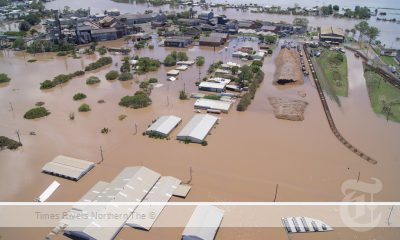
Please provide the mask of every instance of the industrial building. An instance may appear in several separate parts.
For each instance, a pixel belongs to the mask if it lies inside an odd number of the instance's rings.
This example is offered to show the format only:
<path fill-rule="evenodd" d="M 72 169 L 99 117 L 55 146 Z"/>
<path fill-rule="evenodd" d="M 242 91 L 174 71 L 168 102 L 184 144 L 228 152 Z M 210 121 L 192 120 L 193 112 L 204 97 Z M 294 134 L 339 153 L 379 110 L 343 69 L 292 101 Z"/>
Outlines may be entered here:
<path fill-rule="evenodd" d="M 345 36 L 343 29 L 339 28 L 329 27 L 322 27 L 321 26 L 319 38 L 320 36 L 320 41 L 329 42 L 343 43 Z"/>
<path fill-rule="evenodd" d="M 192 37 L 178 36 L 174 36 L 176 37 L 167 37 L 169 38 L 165 39 L 164 44 L 165 47 L 175 47 L 184 48 L 190 45 L 193 41 Z"/>
<path fill-rule="evenodd" d="M 201 98 L 199 99 L 197 99 L 194 105 L 194 108 L 199 109 L 203 109 L 207 110 L 209 109 L 214 110 L 218 110 L 222 112 L 227 113 L 229 110 L 232 104 L 231 102 L 217 100 Z"/>
<path fill-rule="evenodd" d="M 217 122 L 219 118 L 206 114 L 196 114 L 185 126 L 177 135 L 177 139 L 183 141 L 188 141 L 196 143 L 202 143 L 210 131 Z"/>
<path fill-rule="evenodd" d="M 214 240 L 219 227 L 222 221 L 224 213 L 224 210 L 218 208 L 214 206 L 209 206 L 201 205 L 197 206 L 192 215 L 183 232 L 182 236 L 182 240 Z"/>
<path fill-rule="evenodd" d="M 100 185 L 103 189 L 99 189 L 86 201 L 93 202 L 108 202 L 111 204 L 99 205 L 81 206 L 81 212 L 85 212 L 91 216 L 101 216 L 105 214 L 110 214 L 121 216 L 117 218 L 76 218 L 70 222 L 64 231 L 65 235 L 74 239 L 79 238 L 86 239 L 107 240 L 114 239 L 127 220 L 135 210 L 140 202 L 145 198 L 160 178 L 160 174 L 145 167 L 126 167 L 110 184 L 101 183 Z M 132 205 L 118 205 L 118 202 L 132 202 Z"/>
<path fill-rule="evenodd" d="M 161 202 L 165 203 L 168 202 L 181 182 L 182 181 L 174 177 L 168 176 L 162 176 L 160 179 L 142 202 Z M 136 228 L 143 229 L 149 231 L 152 226 L 166 205 L 139 205 L 135 210 L 135 214 L 146 216 L 151 216 L 153 217 L 137 218 L 129 218 L 126 225 Z"/>
<path fill-rule="evenodd" d="M 225 91 L 225 88 L 226 84 L 222 83 L 208 82 L 204 81 L 199 84 L 198 89 L 204 91 L 216 92 L 220 93 Z"/>
<path fill-rule="evenodd" d="M 146 131 L 146 134 L 150 134 L 154 133 L 162 135 L 162 136 L 167 137 L 172 131 L 174 129 L 181 123 L 182 119 L 176 116 L 172 115 L 164 116 L 159 117 L 154 123 L 153 122 L 150 126 Z"/>
<path fill-rule="evenodd" d="M 162 176 L 158 173 L 141 165 L 136 167 L 127 167 L 115 178 L 109 183 L 100 181 L 91 188 L 68 213 L 68 217 L 61 220 L 59 224 L 59 228 L 63 228 L 65 236 L 75 239 L 100 240 L 109 240 L 114 239 L 124 225 L 142 229 L 149 230 L 163 210 L 165 205 L 160 204 L 154 205 L 140 204 L 140 202 L 155 202 L 159 203 L 168 202 L 172 196 L 186 197 L 190 189 L 190 185 L 182 184 L 180 179 L 168 176 Z M 137 213 L 155 217 L 143 219 L 138 219 L 131 215 Z M 81 202 L 103 202 L 105 205 L 83 205 L 78 203 Z M 128 202 L 133 204 L 123 205 L 119 205 L 118 202 Z M 106 216 L 119 216 L 117 217 L 101 217 Z"/>
<path fill-rule="evenodd" d="M 47 163 L 42 167 L 42 172 L 46 173 L 77 181 L 78 180 L 96 165 L 92 162 L 87 161 L 60 155 L 56 157 L 51 161 Z"/>

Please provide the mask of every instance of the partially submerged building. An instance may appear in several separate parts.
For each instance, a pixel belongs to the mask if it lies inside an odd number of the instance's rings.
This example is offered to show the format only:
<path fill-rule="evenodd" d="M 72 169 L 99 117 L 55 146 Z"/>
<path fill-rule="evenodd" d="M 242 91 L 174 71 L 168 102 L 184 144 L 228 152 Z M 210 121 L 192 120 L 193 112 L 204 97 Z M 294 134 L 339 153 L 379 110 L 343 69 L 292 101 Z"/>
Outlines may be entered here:
<path fill-rule="evenodd" d="M 225 91 L 225 88 L 226 84 L 222 83 L 211 82 L 203 81 L 199 84 L 198 88 L 199 90 L 204 91 L 216 92 L 220 93 Z"/>
<path fill-rule="evenodd" d="M 217 100 L 201 98 L 199 99 L 197 99 L 194 105 L 194 108 L 198 109 L 202 109 L 209 110 L 207 109 L 214 110 L 218 110 L 222 112 L 227 113 L 229 110 L 232 104 L 231 102 Z"/>
<path fill-rule="evenodd" d="M 205 37 L 200 37 L 199 44 L 202 46 L 210 46 L 217 47 L 222 45 L 226 43 L 228 39 L 228 34 L 226 33 L 218 33 L 214 32 L 209 35 L 211 36 Z"/>
<path fill-rule="evenodd" d="M 101 181 L 94 185 L 78 202 L 103 202 L 105 205 L 84 205 L 77 203 L 68 213 L 68 218 L 63 218 L 60 222 L 60 227 L 64 228 L 64 234 L 73 239 L 104 240 L 114 239 L 124 225 L 131 226 L 147 230 L 149 230 L 164 208 L 163 204 L 151 205 L 145 204 L 141 206 L 140 202 L 152 202 L 165 203 L 169 201 L 171 197 L 177 195 L 184 198 L 188 192 L 182 192 L 181 188 L 186 189 L 186 184 L 181 184 L 181 180 L 167 176 L 162 176 L 158 173 L 141 165 L 136 167 L 127 167 L 115 178 L 109 183 Z M 148 214 L 145 216 L 153 216 L 152 218 L 140 219 L 133 217 L 135 213 L 140 214 Z M 119 202 L 130 203 L 125 205 L 118 204 Z"/>
<path fill-rule="evenodd" d="M 223 218 L 224 214 L 224 210 L 221 209 L 214 206 L 205 206 L 201 205 L 197 206 L 193 213 L 182 234 L 182 240 L 214 240 Z"/>
<path fill-rule="evenodd" d="M 344 32 L 342 28 L 328 27 L 322 27 L 321 26 L 319 38 L 320 36 L 320 41 L 328 42 L 343 43 L 345 36 Z"/>
<path fill-rule="evenodd" d="M 159 134 L 165 137 L 166 137 L 181 123 L 182 119 L 176 116 L 172 115 L 167 115 L 159 117 L 154 123 L 153 122 L 150 126 L 146 131 L 146 134 L 150 134 L 154 133 Z"/>
<path fill-rule="evenodd" d="M 104 41 L 115 40 L 118 38 L 117 34 L 117 30 L 114 28 L 103 28 L 99 29 L 95 29 L 91 30 L 91 32 L 92 40 L 97 41 Z"/>
<path fill-rule="evenodd" d="M 61 155 L 59 155 L 51 161 L 47 163 L 42 167 L 42 171 L 49 174 L 77 181 L 84 175 L 92 169 L 96 165 L 92 162 L 78 159 Z"/>
<path fill-rule="evenodd" d="M 165 47 L 176 47 L 183 48 L 189 46 L 193 41 L 192 37 L 178 36 L 174 36 L 176 37 L 169 37 L 165 39 L 164 44 Z"/>
<path fill-rule="evenodd" d="M 211 115 L 205 114 L 196 114 L 185 126 L 177 135 L 177 139 L 183 141 L 188 141 L 198 143 L 202 143 L 215 124 L 217 123 L 218 119 L 218 118 Z"/>

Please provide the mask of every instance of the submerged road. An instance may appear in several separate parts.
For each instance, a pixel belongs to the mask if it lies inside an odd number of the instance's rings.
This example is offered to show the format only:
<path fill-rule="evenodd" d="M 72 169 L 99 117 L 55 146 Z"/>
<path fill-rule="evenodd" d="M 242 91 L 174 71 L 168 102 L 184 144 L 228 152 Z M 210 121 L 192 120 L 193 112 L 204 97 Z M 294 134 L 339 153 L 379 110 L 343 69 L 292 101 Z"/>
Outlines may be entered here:
<path fill-rule="evenodd" d="M 312 63 L 310 57 L 307 47 L 303 44 L 305 55 L 309 64 L 314 81 L 326 116 L 330 127 L 333 133 L 340 142 L 344 145 L 351 151 L 353 152 L 366 161 L 372 164 L 377 164 L 376 160 L 370 157 L 355 147 L 346 140 L 341 134 L 337 128 L 334 122 L 322 88 L 318 79 Z"/>

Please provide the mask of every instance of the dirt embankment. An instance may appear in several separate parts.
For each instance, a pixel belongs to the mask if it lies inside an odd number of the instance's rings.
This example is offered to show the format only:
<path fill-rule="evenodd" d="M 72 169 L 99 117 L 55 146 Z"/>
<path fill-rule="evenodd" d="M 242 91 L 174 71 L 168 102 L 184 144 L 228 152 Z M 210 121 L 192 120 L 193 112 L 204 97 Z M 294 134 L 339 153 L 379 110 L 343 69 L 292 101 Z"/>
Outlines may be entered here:
<path fill-rule="evenodd" d="M 269 97 L 268 99 L 274 110 L 275 117 L 279 119 L 284 119 L 294 121 L 303 121 L 304 119 L 304 113 L 305 109 L 308 104 L 308 103 L 304 101 L 285 98 L 277 97 Z"/>
<path fill-rule="evenodd" d="M 293 50 L 285 48 L 280 50 L 280 52 L 275 61 L 276 67 L 274 84 L 285 85 L 289 84 L 292 85 L 301 85 L 304 83 L 304 79 L 301 67 L 300 59 L 299 55 L 296 50 Z"/>

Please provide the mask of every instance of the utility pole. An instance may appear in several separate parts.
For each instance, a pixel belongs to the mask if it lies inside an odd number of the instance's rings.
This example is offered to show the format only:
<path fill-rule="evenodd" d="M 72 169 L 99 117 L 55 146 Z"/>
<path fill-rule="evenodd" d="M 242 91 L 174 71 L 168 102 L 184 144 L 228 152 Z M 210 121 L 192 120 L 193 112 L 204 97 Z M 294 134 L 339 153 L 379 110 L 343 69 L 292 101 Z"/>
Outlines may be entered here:
<path fill-rule="evenodd" d="M 9 102 L 11 111 L 13 112 L 13 106 L 11 102 Z"/>
<path fill-rule="evenodd" d="M 19 130 L 20 129 L 16 130 L 16 133 L 18 138 L 19 144 L 22 144 L 20 138 Z"/>
<path fill-rule="evenodd" d="M 138 131 L 136 122 L 135 125 L 135 134 L 133 135 L 136 135 Z"/>
<path fill-rule="evenodd" d="M 276 201 L 278 190 L 279 185 L 277 183 L 275 190 L 275 194 L 273 202 L 277 202 Z"/>
<path fill-rule="evenodd" d="M 357 182 L 358 184 L 360 177 L 360 170 L 358 174 Z"/>
<path fill-rule="evenodd" d="M 185 183 L 189 185 L 190 185 L 192 181 L 192 175 L 193 173 L 191 165 L 189 168 L 189 180 Z"/>
<path fill-rule="evenodd" d="M 392 212 L 394 208 L 394 205 L 392 205 L 388 218 L 388 226 L 390 226 L 390 219 Z"/>
<path fill-rule="evenodd" d="M 101 145 L 100 148 L 101 160 L 98 164 L 102 163 L 104 160 L 102 147 Z"/>

